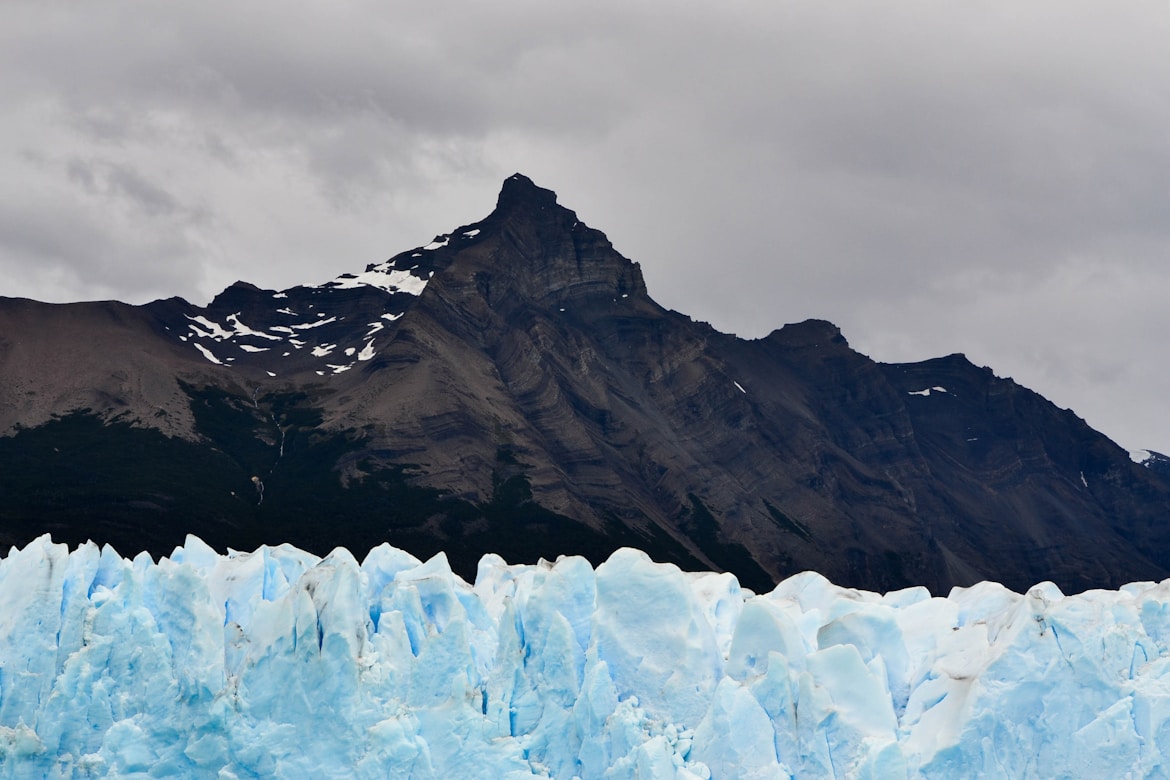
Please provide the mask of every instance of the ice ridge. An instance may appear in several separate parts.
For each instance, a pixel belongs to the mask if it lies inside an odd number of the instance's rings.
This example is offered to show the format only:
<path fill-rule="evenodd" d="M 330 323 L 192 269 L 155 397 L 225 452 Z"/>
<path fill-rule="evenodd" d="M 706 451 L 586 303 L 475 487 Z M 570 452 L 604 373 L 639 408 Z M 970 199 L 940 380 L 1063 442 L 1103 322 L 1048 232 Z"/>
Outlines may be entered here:
<path fill-rule="evenodd" d="M 922 587 L 880 594 L 839 588 L 815 573 L 796 574 L 767 594 L 753 595 L 728 574 L 686 573 L 625 548 L 595 569 L 576 556 L 537 565 L 508 565 L 496 555 L 482 558 L 474 586 L 454 575 L 442 554 L 424 562 L 385 544 L 360 562 L 342 548 L 322 559 L 286 545 L 221 556 L 194 537 L 156 564 L 145 553 L 130 561 L 90 543 L 72 551 L 44 536 L 0 560 L 0 778 L 61 778 L 115 776 L 393 778 L 688 778 L 1044 776 L 1077 777 L 1164 776 L 1170 730 L 1170 581 L 1065 596 L 1049 582 L 1021 595 L 987 582 L 934 599 Z"/>

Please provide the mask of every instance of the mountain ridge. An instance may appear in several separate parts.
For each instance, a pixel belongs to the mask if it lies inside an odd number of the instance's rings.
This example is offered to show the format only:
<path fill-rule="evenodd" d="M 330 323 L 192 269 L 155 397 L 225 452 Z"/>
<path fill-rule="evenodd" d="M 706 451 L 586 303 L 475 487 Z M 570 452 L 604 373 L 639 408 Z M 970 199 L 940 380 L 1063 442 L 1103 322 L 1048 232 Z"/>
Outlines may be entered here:
<path fill-rule="evenodd" d="M 218 547 L 289 541 L 322 554 L 338 542 L 359 549 L 387 540 L 421 556 L 458 546 L 452 563 L 466 575 L 489 549 L 524 559 L 583 551 L 597 563 L 617 545 L 633 545 L 685 566 L 732 570 L 754 589 L 808 567 L 844 584 L 879 590 L 923 583 L 935 591 L 992 578 L 1019 589 L 1046 578 L 1072 590 L 1170 574 L 1170 536 L 1160 528 L 1170 511 L 1170 480 L 1131 461 L 1125 452 L 1072 414 L 957 354 L 913 364 L 880 364 L 854 351 L 836 326 L 820 319 L 787 325 L 758 340 L 739 339 L 653 302 L 638 266 L 526 176 L 506 178 L 492 214 L 414 249 L 318 285 L 274 291 L 237 281 L 202 308 L 175 297 L 135 307 L 115 303 L 55 305 L 0 301 L 0 463 L 24 475 L 0 477 L 0 496 L 15 503 L 0 512 L 0 541 L 24 543 L 47 511 L 58 533 L 80 540 L 86 533 L 163 554 L 191 530 Z M 78 455 L 73 474 L 102 473 L 109 499 L 53 478 L 53 437 L 100 452 L 106 439 L 124 441 L 145 481 Z M 198 484 L 160 466 L 182 462 Z"/>

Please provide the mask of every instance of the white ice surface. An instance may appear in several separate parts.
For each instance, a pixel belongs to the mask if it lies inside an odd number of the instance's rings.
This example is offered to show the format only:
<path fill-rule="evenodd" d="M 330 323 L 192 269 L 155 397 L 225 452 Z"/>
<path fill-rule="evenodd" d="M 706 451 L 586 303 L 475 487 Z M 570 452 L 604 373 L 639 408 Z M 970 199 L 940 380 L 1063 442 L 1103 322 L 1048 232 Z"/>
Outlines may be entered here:
<path fill-rule="evenodd" d="M 1163 777 L 1170 740 L 1170 580 L 1066 597 L 1049 582 L 1021 595 L 987 582 L 934 599 L 923 587 L 881 594 L 839 588 L 813 572 L 793 576 L 762 596 L 742 589 L 730 574 L 688 574 L 627 548 L 595 569 L 578 557 L 540 565 L 507 565 L 497 555 L 483 557 L 474 586 L 453 575 L 442 554 L 424 563 L 385 544 L 359 562 L 341 548 L 323 560 L 286 545 L 221 556 L 193 537 L 157 564 L 143 554 L 129 561 L 89 543 L 72 552 L 44 537 L 0 560 L 0 777 L 384 778 L 557 778 L 1010 777 Z"/>

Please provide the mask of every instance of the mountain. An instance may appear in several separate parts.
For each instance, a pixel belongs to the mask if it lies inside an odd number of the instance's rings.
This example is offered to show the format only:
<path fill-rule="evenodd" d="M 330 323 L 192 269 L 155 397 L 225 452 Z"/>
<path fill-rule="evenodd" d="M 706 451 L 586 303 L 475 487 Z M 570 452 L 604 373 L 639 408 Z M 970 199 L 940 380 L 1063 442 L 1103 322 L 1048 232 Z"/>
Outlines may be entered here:
<path fill-rule="evenodd" d="M 1067 591 L 1170 576 L 1170 474 L 1143 466 L 1071 412 L 957 354 L 916 364 L 879 364 L 851 349 L 838 328 L 820 320 L 787 325 L 758 340 L 743 340 L 659 306 L 649 296 L 639 267 L 532 181 L 518 174 L 506 180 L 490 216 L 352 275 L 277 292 L 237 282 L 203 308 L 175 298 L 138 306 L 107 302 L 55 305 L 0 298 L 0 542 L 23 545 L 46 531 L 62 542 L 109 542 L 122 553 L 167 554 L 191 532 L 220 549 L 290 542 L 320 555 L 341 544 L 359 554 L 386 540 L 423 558 L 445 549 L 455 570 L 470 577 L 481 554 L 492 550 L 515 562 L 577 552 L 597 564 L 618 546 L 634 546 L 684 567 L 729 570 L 757 591 L 806 568 L 844 585 L 881 591 L 921 583 L 936 592 L 990 578 L 1020 591 L 1048 579 Z"/>

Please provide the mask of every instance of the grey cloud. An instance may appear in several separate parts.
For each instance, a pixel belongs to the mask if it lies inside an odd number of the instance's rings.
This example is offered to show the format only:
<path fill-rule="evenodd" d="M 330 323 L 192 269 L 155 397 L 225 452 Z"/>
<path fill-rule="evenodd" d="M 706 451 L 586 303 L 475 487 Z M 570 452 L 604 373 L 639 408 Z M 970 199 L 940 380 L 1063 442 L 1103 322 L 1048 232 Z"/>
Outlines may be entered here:
<path fill-rule="evenodd" d="M 120 164 L 97 164 L 84 161 L 75 157 L 66 162 L 66 174 L 69 179 L 78 184 L 89 194 L 106 196 L 129 203 L 133 209 L 149 217 L 170 217 L 181 211 L 186 211 L 189 219 L 199 219 L 199 212 L 182 208 L 173 195 L 129 166 Z"/>
<path fill-rule="evenodd" d="M 147 299 L 167 296 L 170 284 L 189 282 L 181 264 L 191 255 L 181 239 L 133 241 L 88 219 L 83 211 L 59 207 L 53 214 L 0 204 L 0 266 L 5 280 L 20 280 L 21 287 L 11 290 L 11 282 L 6 282 L 0 293 L 53 301 L 86 300 L 125 297 Z M 167 267 L 159 268 L 159 257 L 167 258 Z"/>

